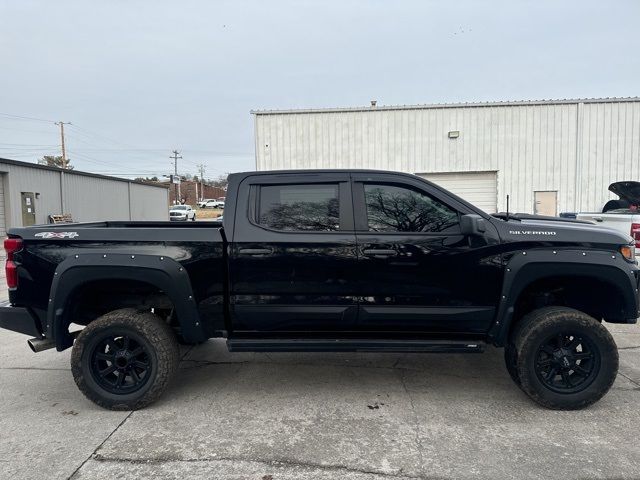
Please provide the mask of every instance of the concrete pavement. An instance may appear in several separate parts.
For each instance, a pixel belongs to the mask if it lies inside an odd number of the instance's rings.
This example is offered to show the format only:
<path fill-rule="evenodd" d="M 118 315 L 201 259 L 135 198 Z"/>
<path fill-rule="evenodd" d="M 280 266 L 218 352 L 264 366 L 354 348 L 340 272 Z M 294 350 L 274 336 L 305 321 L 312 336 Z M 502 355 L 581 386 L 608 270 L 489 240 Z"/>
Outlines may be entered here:
<path fill-rule="evenodd" d="M 596 405 L 579 412 L 556 412 L 539 408 L 514 386 L 503 367 L 502 351 L 493 349 L 482 355 L 362 354 L 260 354 L 228 353 L 223 341 L 212 341 L 185 351 L 179 374 L 169 391 L 156 404 L 138 412 L 112 412 L 100 409 L 84 398 L 76 388 L 69 370 L 69 351 L 30 353 L 22 335 L 0 331 L 0 468 L 6 478 L 187 478 L 220 478 L 265 480 L 312 479 L 463 478 L 522 479 L 640 478 L 640 406 L 640 327 L 610 325 L 620 349 L 621 371 L 612 391 Z"/>

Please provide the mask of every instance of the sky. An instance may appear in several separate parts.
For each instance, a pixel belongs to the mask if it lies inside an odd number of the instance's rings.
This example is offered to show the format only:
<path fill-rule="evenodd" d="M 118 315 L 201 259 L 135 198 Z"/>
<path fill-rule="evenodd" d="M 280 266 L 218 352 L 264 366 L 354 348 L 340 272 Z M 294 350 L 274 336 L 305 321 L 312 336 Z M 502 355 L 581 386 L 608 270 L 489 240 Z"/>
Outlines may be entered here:
<path fill-rule="evenodd" d="M 525 1 L 458 0 L 454 1 L 327 1 L 200 1 L 120 0 L 100 1 L 0 0 L 0 157 L 33 162 L 47 154 L 60 154 L 60 133 L 55 121 L 72 122 L 65 127 L 68 157 L 76 169 L 127 177 L 169 175 L 173 169 L 172 150 L 180 150 L 179 174 L 197 174 L 199 164 L 205 165 L 205 179 L 255 168 L 253 120 L 250 110 L 363 106 L 374 100 L 383 105 L 600 97 L 640 96 L 640 1 L 547 0 Z"/>

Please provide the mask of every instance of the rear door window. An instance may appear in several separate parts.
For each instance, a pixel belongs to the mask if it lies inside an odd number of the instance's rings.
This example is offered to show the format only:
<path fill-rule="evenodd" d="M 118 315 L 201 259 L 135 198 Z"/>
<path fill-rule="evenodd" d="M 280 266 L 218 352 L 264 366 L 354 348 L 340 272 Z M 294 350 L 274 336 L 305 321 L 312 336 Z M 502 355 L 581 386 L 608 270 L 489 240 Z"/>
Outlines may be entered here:
<path fill-rule="evenodd" d="M 286 231 L 334 231 L 339 230 L 340 221 L 339 216 L 340 207 L 339 202 L 339 183 L 333 184 L 307 184 L 265 185 L 261 186 L 259 192 L 258 211 L 256 217 L 259 224 L 270 229 Z"/>

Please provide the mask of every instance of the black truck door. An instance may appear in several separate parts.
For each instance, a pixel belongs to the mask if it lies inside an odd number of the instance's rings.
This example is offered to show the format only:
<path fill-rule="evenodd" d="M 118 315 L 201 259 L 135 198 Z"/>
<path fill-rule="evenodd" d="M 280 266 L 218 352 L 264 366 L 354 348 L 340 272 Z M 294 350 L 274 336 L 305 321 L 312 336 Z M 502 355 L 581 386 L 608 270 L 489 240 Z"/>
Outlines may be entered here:
<path fill-rule="evenodd" d="M 361 304 L 358 322 L 359 328 L 370 331 L 391 331 L 459 333 L 480 333 L 488 330 L 499 300 L 502 278 L 500 256 L 496 248 L 497 234 L 489 232 L 486 238 L 470 238 L 461 234 L 459 219 L 461 214 L 474 213 L 468 206 L 421 179 L 398 175 L 361 173 L 353 175 L 354 213 L 359 257 L 358 288 Z"/>
<path fill-rule="evenodd" d="M 298 335 L 322 335 L 329 331 L 341 331 L 354 329 L 357 313 L 357 299 L 353 294 L 357 263 L 350 181 L 348 173 L 326 173 L 320 174 L 257 174 L 244 179 L 239 186 L 232 241 L 229 253 L 230 267 L 230 311 L 233 329 L 236 333 L 256 331 L 264 332 L 271 331 L 276 335 L 286 332 L 303 332 Z"/>

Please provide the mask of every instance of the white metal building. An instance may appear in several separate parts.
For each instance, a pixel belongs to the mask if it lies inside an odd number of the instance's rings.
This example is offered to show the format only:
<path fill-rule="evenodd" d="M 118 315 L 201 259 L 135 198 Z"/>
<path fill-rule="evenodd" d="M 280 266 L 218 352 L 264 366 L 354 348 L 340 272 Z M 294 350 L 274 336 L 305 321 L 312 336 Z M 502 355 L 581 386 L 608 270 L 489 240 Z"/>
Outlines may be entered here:
<path fill-rule="evenodd" d="M 640 180 L 640 97 L 594 99 L 422 105 L 275 111 L 254 111 L 256 162 L 257 170 L 329 168 L 368 168 L 415 173 L 442 185 L 489 212 L 505 210 L 506 196 L 510 194 L 510 210 L 554 215 L 560 212 L 599 211 L 608 198 L 617 198 L 606 190 L 610 183 L 621 180 Z"/>
<path fill-rule="evenodd" d="M 14 160 L 0 159 L 0 236 L 4 237 L 9 227 L 48 223 L 51 215 L 70 214 L 74 222 L 113 220 L 168 220 L 168 189 L 164 186 L 150 185 L 124 179 L 71 170 L 67 170 Z"/>

